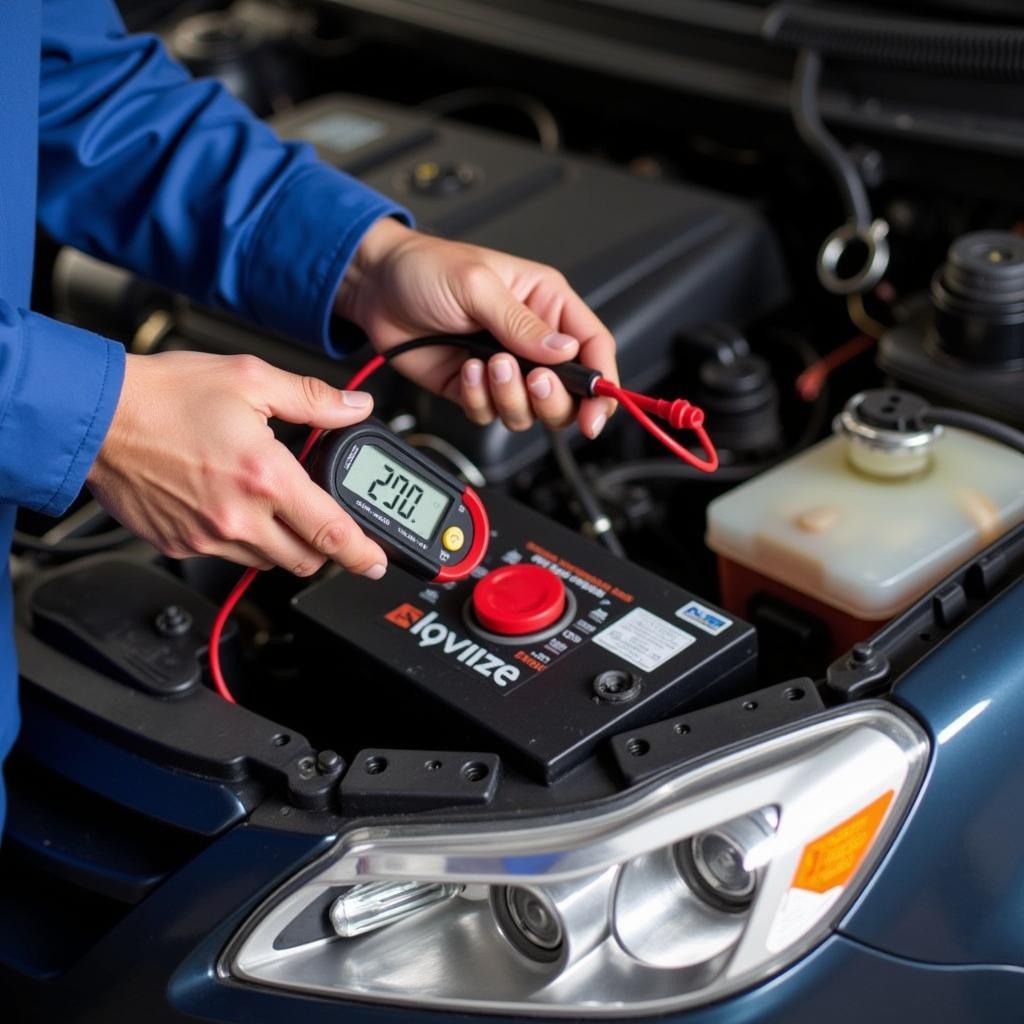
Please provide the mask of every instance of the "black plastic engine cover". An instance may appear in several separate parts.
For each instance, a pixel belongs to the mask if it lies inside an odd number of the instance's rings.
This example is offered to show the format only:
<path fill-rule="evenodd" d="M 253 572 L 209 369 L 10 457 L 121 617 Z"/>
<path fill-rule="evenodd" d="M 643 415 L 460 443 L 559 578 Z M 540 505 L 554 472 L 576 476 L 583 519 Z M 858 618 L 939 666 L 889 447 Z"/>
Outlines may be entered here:
<path fill-rule="evenodd" d="M 205 597 L 154 565 L 115 557 L 99 556 L 59 569 L 33 590 L 30 603 L 33 631 L 46 642 L 103 673 L 158 696 L 184 695 L 198 686 L 202 676 L 201 657 L 205 655 L 216 609 Z M 229 623 L 221 642 L 228 646 L 236 634 L 235 623 Z"/>
<path fill-rule="evenodd" d="M 317 658 L 317 687 L 334 689 L 359 666 L 376 707 L 346 708 L 345 715 L 411 722 L 439 750 L 443 741 L 459 743 L 458 749 L 483 738 L 549 782 L 585 758 L 604 736 L 651 722 L 675 710 L 716 703 L 750 685 L 755 668 L 756 636 L 751 626 L 697 600 L 693 595 L 626 561 L 495 491 L 482 493 L 492 524 L 490 549 L 474 579 L 446 585 L 426 584 L 393 566 L 381 582 L 340 574 L 301 592 L 293 602 L 302 617 L 320 628 L 307 637 L 320 639 L 325 656 Z M 498 637 L 481 629 L 470 606 L 473 589 L 490 570 L 523 563 L 541 566 L 561 578 L 567 597 L 566 611 L 552 626 L 532 637 Z"/>
<path fill-rule="evenodd" d="M 423 229 L 550 264 L 562 271 L 615 334 L 623 381 L 643 389 L 671 369 L 674 339 L 684 330 L 716 319 L 746 322 L 785 299 L 784 268 L 773 232 L 753 207 L 706 190 L 634 176 L 609 164 L 543 152 L 538 145 L 362 97 L 328 96 L 296 108 L 273 122 L 282 135 L 315 143 L 322 157 L 407 206 Z M 439 433 L 469 455 L 492 483 L 504 480 L 547 452 L 542 430 L 513 434 L 497 423 L 483 431 L 467 422 L 448 402 L 424 395 L 418 405 L 421 430 Z"/>

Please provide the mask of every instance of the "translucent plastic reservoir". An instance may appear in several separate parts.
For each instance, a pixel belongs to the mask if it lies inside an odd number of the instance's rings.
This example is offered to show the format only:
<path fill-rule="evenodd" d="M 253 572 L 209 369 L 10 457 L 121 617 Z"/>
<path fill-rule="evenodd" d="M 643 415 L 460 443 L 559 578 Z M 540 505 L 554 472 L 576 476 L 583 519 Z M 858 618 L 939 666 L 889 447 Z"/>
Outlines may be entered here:
<path fill-rule="evenodd" d="M 855 618 L 875 622 L 893 617 L 972 555 L 1024 519 L 1024 455 L 966 432 L 949 429 L 936 441 L 929 467 L 909 477 L 890 479 L 866 474 L 851 465 L 843 438 L 831 438 L 715 500 L 708 509 L 708 545 L 725 561 Z"/>

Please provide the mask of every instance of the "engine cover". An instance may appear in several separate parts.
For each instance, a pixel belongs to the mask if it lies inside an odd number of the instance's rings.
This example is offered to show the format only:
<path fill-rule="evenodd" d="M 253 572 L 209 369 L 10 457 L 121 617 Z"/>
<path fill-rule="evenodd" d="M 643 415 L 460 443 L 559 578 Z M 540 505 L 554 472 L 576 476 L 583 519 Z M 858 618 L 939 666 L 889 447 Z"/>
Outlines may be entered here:
<path fill-rule="evenodd" d="M 366 722 L 415 718 L 422 744 L 456 743 L 457 749 L 482 738 L 549 782 L 586 757 L 605 736 L 655 720 L 677 709 L 712 703 L 730 696 L 753 681 L 757 640 L 752 627 L 496 492 L 483 493 L 493 529 L 488 554 L 472 579 L 453 584 L 426 585 L 393 566 L 381 582 L 340 574 L 301 592 L 293 602 L 302 619 L 314 624 L 325 650 L 314 662 L 320 667 L 317 687 L 353 689 L 356 675 L 366 679 L 374 701 L 359 710 Z M 323 679 L 323 665 L 333 665 L 329 681 Z"/>
<path fill-rule="evenodd" d="M 785 299 L 783 265 L 773 232 L 752 206 L 694 187 L 637 177 L 606 163 L 543 152 L 537 145 L 436 117 L 430 113 L 356 97 L 334 95 L 295 108 L 273 122 L 284 136 L 313 142 L 323 158 L 409 207 L 420 228 L 556 266 L 598 313 L 616 337 L 623 381 L 642 390 L 671 369 L 674 339 L 685 329 L 719 319 L 743 323 Z M 418 398 L 421 430 L 442 435 L 471 457 L 491 482 L 503 481 L 546 453 L 548 444 L 541 429 L 513 434 L 497 423 L 484 430 L 471 425 L 447 402 L 424 395 Z"/>

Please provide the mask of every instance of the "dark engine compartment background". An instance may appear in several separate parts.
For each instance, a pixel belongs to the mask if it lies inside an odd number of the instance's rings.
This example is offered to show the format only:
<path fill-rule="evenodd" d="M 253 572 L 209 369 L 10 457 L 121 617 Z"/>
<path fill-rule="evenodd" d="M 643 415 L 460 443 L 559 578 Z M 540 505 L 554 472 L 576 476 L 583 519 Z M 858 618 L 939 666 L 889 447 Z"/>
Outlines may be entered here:
<path fill-rule="evenodd" d="M 832 417 L 854 391 L 911 375 L 900 355 L 913 351 L 913 387 L 965 406 L 990 403 L 992 382 L 1024 394 L 1021 361 L 994 368 L 931 351 L 928 286 L 952 239 L 983 227 L 1021 234 L 1019 86 L 1002 81 L 964 81 L 839 58 L 828 62 L 821 107 L 867 183 L 875 212 L 889 223 L 893 263 L 853 323 L 843 300 L 821 290 L 813 270 L 817 248 L 843 215 L 832 181 L 797 139 L 787 111 L 793 54 L 758 38 L 765 4 L 529 2 L 314 0 L 181 3 L 123 0 L 129 27 L 158 31 L 197 74 L 213 74 L 290 137 L 312 140 L 325 158 L 408 204 L 423 228 L 558 265 L 616 333 L 625 384 L 702 403 L 723 455 L 720 474 L 703 479 L 673 462 L 619 416 L 596 444 L 570 436 L 582 473 L 625 551 L 628 573 L 712 605 L 719 599 L 715 560 L 702 540 L 710 500 L 826 435 Z M 25 952 L 35 971 L 56 970 L 208 841 L 204 811 L 189 807 L 187 828 L 96 796 L 61 752 L 75 745 L 101 766 L 127 755 L 146 784 L 172 792 L 186 774 L 234 795 L 233 813 L 277 827 L 327 831 L 341 815 L 423 812 L 533 811 L 601 798 L 670 766 L 845 700 L 879 692 L 1010 580 L 1024 555 L 1021 530 L 959 571 L 953 605 L 924 599 L 882 631 L 870 659 L 832 661 L 823 624 L 778 601 L 747 611 L 749 645 L 705 693 L 679 692 L 587 737 L 596 740 L 563 770 L 542 771 L 499 722 L 472 730 L 435 695 L 400 688 L 400 667 L 377 692 L 381 656 L 357 658 L 360 626 L 317 604 L 348 585 L 328 572 L 317 584 L 267 574 L 239 609 L 224 652 L 244 706 L 229 708 L 207 686 L 204 645 L 213 613 L 238 571 L 207 559 L 173 564 L 139 543 L 103 551 L 103 524 L 84 501 L 40 548 L 23 543 L 16 556 L 26 731 L 10 765 L 13 799 L 3 907 L 18 906 L 18 888 L 54 877 L 53 921 L 78 906 L 81 927 L 63 944 Z M 342 382 L 362 356 L 336 363 L 43 240 L 39 247 L 35 307 L 124 340 L 136 353 L 178 348 L 255 353 L 280 366 Z M 373 387 L 393 426 L 478 484 L 490 484 L 503 511 L 517 500 L 605 567 L 614 557 L 593 543 L 594 523 L 560 470 L 544 433 L 471 428 L 459 411 L 383 374 Z M 595 674 L 590 665 L 541 711 L 563 726 Z M 64 844 L 44 849 L 41 836 L 56 825 L 55 805 L 86 808 L 64 823 Z M 185 611 L 190 625 L 176 636 L 153 626 L 170 605 Z M 55 524 L 24 514 L 23 539 L 46 534 Z M 97 542 L 92 555 L 60 548 L 60 537 Z M 994 4 L 968 12 L 974 18 L 1007 16 Z M 798 391 L 797 381 L 811 369 L 821 387 Z M 448 767 L 426 777 L 421 767 L 443 755 Z M 84 865 L 66 854 L 84 844 L 92 851 Z M 853 340 L 856 354 L 827 362 Z M 397 692 L 404 716 L 386 714 Z M 871 333 L 886 333 L 876 357 Z"/>

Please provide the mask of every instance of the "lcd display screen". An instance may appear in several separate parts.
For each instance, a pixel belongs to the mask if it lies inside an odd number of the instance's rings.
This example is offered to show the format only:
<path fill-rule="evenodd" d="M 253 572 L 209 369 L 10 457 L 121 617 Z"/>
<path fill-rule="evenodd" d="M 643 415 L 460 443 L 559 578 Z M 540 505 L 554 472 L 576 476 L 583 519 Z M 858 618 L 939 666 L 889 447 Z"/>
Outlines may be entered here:
<path fill-rule="evenodd" d="M 389 514 L 425 541 L 432 536 L 440 520 L 451 504 L 451 499 L 446 494 L 406 468 L 380 448 L 364 443 L 341 482 L 347 487 L 378 509 Z"/>

